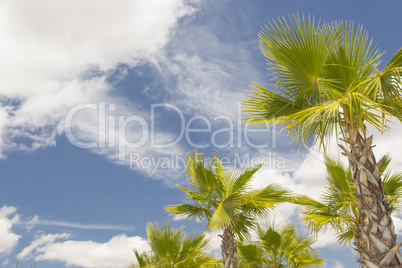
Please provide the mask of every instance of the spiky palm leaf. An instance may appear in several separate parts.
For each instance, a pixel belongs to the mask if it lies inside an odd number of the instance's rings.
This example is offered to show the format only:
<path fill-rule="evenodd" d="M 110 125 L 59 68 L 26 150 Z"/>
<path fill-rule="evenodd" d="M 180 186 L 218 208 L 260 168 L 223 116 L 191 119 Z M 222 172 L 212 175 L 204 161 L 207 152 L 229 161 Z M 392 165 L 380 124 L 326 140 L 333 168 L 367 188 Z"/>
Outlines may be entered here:
<path fill-rule="evenodd" d="M 244 267 L 256 268 L 261 267 L 287 267 L 291 268 L 313 267 L 320 266 L 324 263 L 324 259 L 320 258 L 318 253 L 312 249 L 311 245 L 317 240 L 314 236 L 304 237 L 298 234 L 294 225 L 276 226 L 269 224 L 264 225 L 259 225 L 257 229 L 257 241 L 244 244 L 238 244 L 240 255 L 239 263 Z"/>
<path fill-rule="evenodd" d="M 149 252 L 142 252 L 134 251 L 138 264 L 130 267 L 137 268 L 171 268 L 208 267 L 213 268 L 218 267 L 219 260 L 212 257 L 207 254 L 210 240 L 205 238 L 205 234 L 199 234 L 187 235 L 183 232 L 183 228 L 175 229 L 171 228 L 170 224 L 154 224 L 150 223 L 147 227 L 147 232 L 150 248 L 151 248 Z"/>

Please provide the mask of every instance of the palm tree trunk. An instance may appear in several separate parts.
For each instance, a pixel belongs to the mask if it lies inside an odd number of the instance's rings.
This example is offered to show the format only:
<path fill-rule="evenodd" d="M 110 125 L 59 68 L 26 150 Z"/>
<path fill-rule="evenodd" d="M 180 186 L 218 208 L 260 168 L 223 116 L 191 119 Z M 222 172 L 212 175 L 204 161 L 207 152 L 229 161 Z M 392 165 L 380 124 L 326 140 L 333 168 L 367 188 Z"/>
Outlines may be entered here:
<path fill-rule="evenodd" d="M 234 237 L 233 228 L 232 227 L 228 227 L 224 229 L 223 234 L 224 235 L 221 235 L 222 240 L 221 247 L 223 259 L 224 267 L 227 268 L 237 268 L 237 250 Z"/>
<path fill-rule="evenodd" d="M 366 138 L 365 132 L 356 121 L 345 119 L 344 125 L 350 150 L 340 145 L 343 151 L 343 154 L 349 158 L 349 163 L 354 176 L 353 182 L 356 186 L 357 191 L 355 195 L 359 200 L 357 203 L 359 213 L 357 227 L 354 231 L 355 235 L 354 244 L 360 257 L 358 261 L 362 264 L 363 268 L 392 267 L 401 267 L 402 262 L 399 250 L 402 243 L 396 244 L 396 237 L 394 225 L 391 216 L 393 208 L 390 201 L 388 203 L 383 191 L 383 185 L 372 148 L 372 136 Z"/>

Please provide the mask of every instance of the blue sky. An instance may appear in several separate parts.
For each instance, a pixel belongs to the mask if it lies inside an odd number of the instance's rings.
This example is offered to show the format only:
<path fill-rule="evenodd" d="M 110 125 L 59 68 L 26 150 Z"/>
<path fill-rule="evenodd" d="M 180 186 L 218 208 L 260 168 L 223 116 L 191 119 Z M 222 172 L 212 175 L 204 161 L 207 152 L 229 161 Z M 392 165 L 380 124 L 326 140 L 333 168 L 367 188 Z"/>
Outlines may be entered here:
<path fill-rule="evenodd" d="M 216 152 L 234 168 L 241 168 L 265 158 L 266 164 L 253 183 L 256 188 L 272 182 L 280 182 L 295 191 L 318 198 L 324 184 L 322 155 L 311 148 L 293 149 L 291 138 L 273 127 L 251 131 L 239 123 L 238 102 L 243 99 L 252 82 L 269 86 L 265 60 L 259 50 L 258 33 L 270 19 L 299 12 L 326 21 L 341 19 L 364 25 L 387 61 L 401 47 L 400 22 L 401 1 L 281 1 L 131 0 L 100 1 L 92 0 L 55 1 L 51 0 L 5 0 L 0 2 L 0 93 L 0 170 L 1 174 L 0 201 L 0 267 L 11 267 L 18 259 L 26 267 L 35 262 L 37 268 L 58 267 L 125 267 L 135 260 L 131 248 L 146 249 L 146 223 L 170 220 L 176 228 L 186 223 L 163 212 L 165 205 L 183 202 L 181 193 L 174 184 L 185 184 L 182 157 L 194 147 L 203 148 L 209 153 Z M 350 247 L 337 247 L 332 232 L 320 235 L 316 247 L 327 259 L 326 268 L 357 267 Z M 402 158 L 394 149 L 402 146 L 400 124 L 396 122 L 391 133 L 375 136 L 377 155 L 389 153 L 393 156 L 392 169 L 402 169 Z M 271 216 L 279 221 L 299 223 L 297 206 L 283 204 Z M 402 234 L 402 216 L 396 212 L 394 220 L 398 233 Z M 185 231 L 202 231 L 203 225 L 195 225 L 189 222 Z M 214 232 L 214 249 L 219 251 L 219 240 Z"/>

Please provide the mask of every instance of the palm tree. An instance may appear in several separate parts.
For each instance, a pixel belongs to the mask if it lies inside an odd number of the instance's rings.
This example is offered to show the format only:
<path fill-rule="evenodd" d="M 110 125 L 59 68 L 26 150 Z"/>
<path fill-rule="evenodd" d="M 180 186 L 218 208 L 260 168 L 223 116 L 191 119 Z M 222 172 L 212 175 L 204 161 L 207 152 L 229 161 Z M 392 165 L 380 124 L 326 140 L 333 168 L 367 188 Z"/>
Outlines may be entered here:
<path fill-rule="evenodd" d="M 322 198 L 323 202 L 319 202 L 306 196 L 301 196 L 293 197 L 295 203 L 306 206 L 302 212 L 302 220 L 309 228 L 317 232 L 321 229 L 325 229 L 329 227 L 336 231 L 339 243 L 344 244 L 350 242 L 354 239 L 355 230 L 358 226 L 358 204 L 359 200 L 355 196 L 356 188 L 353 182 L 353 175 L 350 169 L 343 166 L 339 161 L 326 157 L 325 162 L 327 173 L 326 179 L 327 183 Z M 378 168 L 382 179 L 384 192 L 387 197 L 388 201 L 394 200 L 398 206 L 398 198 L 402 193 L 402 173 L 387 171 L 386 170 L 391 160 L 388 156 L 384 156 L 380 161 Z"/>
<path fill-rule="evenodd" d="M 250 182 L 253 176 L 259 169 L 260 165 L 249 168 L 242 172 L 237 172 L 224 168 L 222 164 L 216 155 L 212 155 L 209 161 L 204 153 L 200 155 L 196 150 L 187 155 L 187 178 L 191 189 L 188 189 L 178 186 L 182 191 L 186 193 L 186 197 L 192 201 L 192 204 L 169 205 L 166 210 L 171 214 L 178 215 L 184 215 L 195 220 L 200 220 L 206 222 L 208 231 L 218 230 L 223 230 L 221 247 L 224 265 L 225 268 L 233 268 L 237 267 L 237 251 L 235 241 L 235 236 L 240 240 L 249 237 L 249 229 L 255 227 L 255 217 L 266 215 L 269 210 L 277 203 L 287 201 L 290 193 L 278 184 L 272 184 L 262 189 L 256 190 L 251 189 Z"/>
<path fill-rule="evenodd" d="M 274 91 L 255 84 L 249 100 L 244 104 L 249 122 L 259 125 L 274 123 L 279 125 L 290 133 L 297 143 L 313 143 L 324 149 L 331 136 L 340 133 L 346 147 L 340 143 L 344 155 L 348 157 L 356 188 L 358 201 L 358 227 L 355 231 L 356 248 L 359 254 L 359 262 L 365 267 L 390 267 L 402 265 L 398 250 L 401 244 L 396 244 L 396 236 L 394 226 L 391 218 L 392 206 L 385 197 L 376 159 L 372 150 L 373 144 L 373 136 L 367 137 L 366 123 L 382 131 L 388 130 L 390 116 L 402 120 L 401 82 L 402 50 L 397 52 L 383 70 L 378 69 L 382 55 L 377 51 L 361 26 L 357 27 L 352 23 L 342 21 L 331 23 L 316 23 L 313 18 L 306 18 L 296 15 L 288 19 L 275 20 L 260 33 L 260 43 L 262 52 L 267 59 L 271 72 Z"/>
<path fill-rule="evenodd" d="M 209 247 L 209 239 L 206 239 L 204 234 L 186 235 L 181 228 L 177 229 L 172 229 L 170 224 L 154 224 L 150 223 L 147 227 L 147 232 L 150 248 L 150 252 L 143 252 L 141 253 L 136 250 L 134 250 L 138 264 L 129 266 L 133 268 L 187 268 L 192 267 L 196 268 L 200 267 L 211 268 L 218 267 L 219 260 L 216 259 L 208 255 L 206 251 Z"/>
<path fill-rule="evenodd" d="M 239 261 L 240 267 L 249 268 L 270 267 L 268 268 L 287 267 L 292 268 L 315 267 L 321 266 L 325 260 L 319 257 L 319 254 L 310 247 L 316 240 L 315 236 L 304 237 L 298 234 L 294 225 L 287 225 L 280 227 L 269 224 L 257 225 L 257 241 L 253 243 L 243 244 L 238 244 L 239 253 L 240 257 Z"/>

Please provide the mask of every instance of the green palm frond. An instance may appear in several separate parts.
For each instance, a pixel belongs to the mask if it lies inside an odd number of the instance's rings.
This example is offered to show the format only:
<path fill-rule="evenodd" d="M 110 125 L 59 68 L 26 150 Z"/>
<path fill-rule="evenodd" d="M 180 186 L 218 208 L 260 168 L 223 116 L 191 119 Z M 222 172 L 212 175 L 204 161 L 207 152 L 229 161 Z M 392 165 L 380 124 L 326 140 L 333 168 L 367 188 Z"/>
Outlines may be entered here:
<path fill-rule="evenodd" d="M 389 165 L 391 161 L 391 157 L 388 155 L 383 155 L 385 156 L 381 157 L 377 165 L 378 165 L 378 169 L 381 176 L 384 172 L 385 172 Z"/>
<path fill-rule="evenodd" d="M 240 253 L 241 258 L 240 256 L 239 263 L 240 267 L 250 268 L 261 267 L 265 267 L 267 266 L 265 265 L 270 263 L 263 257 L 264 253 L 262 248 L 257 246 L 256 244 L 248 244 L 244 245 L 242 244 L 238 244 L 238 249 Z"/>
<path fill-rule="evenodd" d="M 284 96 L 292 100 L 302 100 L 304 107 L 310 107 L 317 103 L 322 103 L 325 94 L 320 93 L 320 89 L 332 96 L 333 91 L 325 91 L 328 86 L 316 86 L 322 84 L 320 78 L 329 55 L 328 47 L 333 47 L 338 41 L 333 33 L 328 26 L 319 23 L 315 23 L 314 18 L 306 18 L 296 15 L 287 20 L 284 18 L 272 21 L 260 34 L 260 43 L 261 51 L 267 59 L 275 85 L 278 89 L 286 88 L 286 90 L 281 90 Z"/>
<path fill-rule="evenodd" d="M 383 71 L 376 70 L 375 75 L 370 77 L 365 84 L 364 93 L 376 101 L 380 102 L 386 106 L 385 110 L 391 115 L 396 117 L 401 121 L 402 107 L 402 101 L 400 92 L 402 91 L 401 85 L 402 52 L 401 48 L 392 58 L 383 70 Z"/>
<path fill-rule="evenodd" d="M 166 211 L 171 214 L 174 215 L 182 215 L 194 220 L 194 221 L 201 220 L 206 220 L 211 218 L 211 211 L 209 207 L 205 207 L 198 205 L 182 204 L 178 204 L 180 205 L 170 205 L 166 207 Z"/>
<path fill-rule="evenodd" d="M 224 229 L 222 228 L 233 226 L 237 224 L 236 219 L 234 213 L 235 211 L 229 207 L 233 204 L 230 204 L 229 205 L 230 201 L 224 200 L 228 202 L 221 202 L 218 206 L 209 220 L 207 226 L 207 230 L 211 230 L 212 231 L 218 229 Z"/>
<path fill-rule="evenodd" d="M 335 79 L 341 82 L 341 87 L 343 91 L 348 91 L 353 89 L 368 77 L 373 74 L 374 70 L 378 66 L 381 55 L 375 48 L 369 38 L 367 31 L 364 30 L 362 26 L 355 27 L 354 22 L 336 21 L 330 24 L 331 31 L 335 33 L 339 42 L 330 50 L 330 55 L 326 64 L 326 75 L 330 78 Z"/>
<path fill-rule="evenodd" d="M 384 178 L 383 179 L 383 186 L 384 194 L 388 196 L 393 197 L 400 195 L 402 195 L 402 172 L 393 172 L 388 171 L 383 174 Z"/>
<path fill-rule="evenodd" d="M 292 193 L 288 189 L 277 183 L 273 183 L 261 189 L 259 189 L 250 191 L 250 202 L 255 202 L 253 203 L 257 206 L 259 204 L 267 206 L 271 206 L 279 202 L 285 202 L 288 200 Z"/>
<path fill-rule="evenodd" d="M 153 252 L 158 252 L 159 258 L 165 260 L 168 264 L 179 256 L 180 248 L 183 242 L 184 237 L 184 233 L 182 231 L 183 227 L 178 229 L 172 229 L 169 223 L 165 224 L 151 224 L 153 223 L 147 225 L 147 233 L 150 246 Z"/>
<path fill-rule="evenodd" d="M 387 171 L 383 173 L 383 189 L 384 193 L 387 197 L 387 201 L 390 202 L 393 200 L 393 205 L 395 209 L 400 210 L 402 209 L 400 196 L 401 198 L 402 196 L 402 172 L 395 172 Z"/>
<path fill-rule="evenodd" d="M 353 240 L 355 235 L 354 230 L 354 229 L 357 224 L 356 222 L 345 222 L 345 227 L 342 228 L 342 230 L 338 231 L 337 237 L 336 238 L 342 246 L 349 243 Z"/>
<path fill-rule="evenodd" d="M 255 215 L 259 215 L 257 211 L 254 215 L 250 213 L 243 213 L 236 215 L 236 222 L 242 223 L 234 226 L 234 231 L 237 236 L 237 237 L 240 242 L 250 239 L 251 235 L 251 234 L 250 230 L 254 230 L 256 226 Z M 243 210 L 243 209 L 244 208 L 240 209 Z"/>
<path fill-rule="evenodd" d="M 218 181 L 215 179 L 213 170 L 212 169 L 212 161 L 208 162 L 205 154 L 201 154 L 196 151 L 188 153 L 186 161 L 187 175 L 191 188 L 194 192 L 200 195 L 205 196 L 209 195 L 211 191 L 209 190 L 216 188 Z M 210 158 L 214 159 L 215 157 L 214 155 Z"/>
<path fill-rule="evenodd" d="M 302 219 L 306 226 L 310 229 L 316 232 L 320 231 L 322 229 L 325 231 L 330 227 L 337 232 L 343 233 L 346 225 L 355 220 L 353 216 L 341 211 L 335 211 L 330 209 L 318 211 L 316 210 L 310 210 L 306 209 L 306 210 L 302 212 Z"/>
<path fill-rule="evenodd" d="M 252 166 L 242 172 L 238 174 L 234 180 L 232 191 L 235 192 L 239 192 L 237 191 L 243 192 L 250 189 L 250 183 L 255 173 L 261 168 L 262 164 L 258 165 Z"/>
<path fill-rule="evenodd" d="M 138 264 L 139 265 L 134 265 L 130 266 L 130 268 L 133 267 L 146 268 L 151 266 L 151 263 L 152 261 L 150 256 L 151 255 L 146 252 L 144 252 L 140 253 L 139 251 L 135 250 L 134 249 L 134 253 L 136 257 Z"/>

